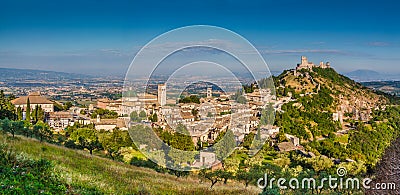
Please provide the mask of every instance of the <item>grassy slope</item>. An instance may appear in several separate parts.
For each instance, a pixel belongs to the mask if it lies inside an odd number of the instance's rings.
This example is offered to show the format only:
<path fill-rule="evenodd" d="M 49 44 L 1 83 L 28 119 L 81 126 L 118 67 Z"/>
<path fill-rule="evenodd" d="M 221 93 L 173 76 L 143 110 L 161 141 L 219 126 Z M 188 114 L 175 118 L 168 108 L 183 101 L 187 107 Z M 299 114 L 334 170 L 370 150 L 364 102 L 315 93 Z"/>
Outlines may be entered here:
<path fill-rule="evenodd" d="M 194 176 L 190 176 L 186 178 L 178 178 L 174 176 L 166 174 L 158 173 L 150 169 L 137 167 L 117 162 L 107 159 L 95 156 L 91 156 L 84 151 L 73 150 L 58 146 L 40 142 L 34 139 L 29 139 L 22 137 L 16 137 L 14 140 L 10 138 L 6 139 L 0 134 L 0 141 L 5 142 L 18 153 L 24 153 L 28 156 L 35 159 L 44 158 L 52 161 L 57 171 L 61 172 L 65 180 L 73 185 L 96 190 L 108 194 L 135 194 L 148 192 L 151 194 L 210 194 L 209 185 L 209 181 L 200 182 L 198 178 Z M 211 193 L 214 194 L 255 194 L 260 192 L 256 187 L 252 186 L 245 189 L 243 184 L 236 182 L 231 182 L 226 185 L 220 183 L 216 185 Z"/>

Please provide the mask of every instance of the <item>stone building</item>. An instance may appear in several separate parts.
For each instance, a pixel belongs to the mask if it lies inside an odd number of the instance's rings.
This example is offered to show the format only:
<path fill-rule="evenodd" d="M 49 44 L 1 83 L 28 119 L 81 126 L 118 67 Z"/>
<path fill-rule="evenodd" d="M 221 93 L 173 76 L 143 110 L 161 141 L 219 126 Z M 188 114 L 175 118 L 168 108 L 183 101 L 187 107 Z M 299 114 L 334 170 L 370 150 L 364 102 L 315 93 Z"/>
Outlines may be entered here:
<path fill-rule="evenodd" d="M 56 130 L 62 130 L 68 127 L 68 126 L 72 126 L 74 123 L 74 119 L 72 114 L 68 112 L 50 112 L 47 118 L 47 122 L 51 128 L 55 129 Z"/>
<path fill-rule="evenodd" d="M 301 63 L 299 64 L 297 64 L 296 70 L 297 70 L 305 69 L 312 70 L 313 67 L 326 68 L 330 68 L 330 63 L 328 62 L 325 63 L 321 61 L 319 65 L 320 66 L 315 65 L 313 62 L 309 62 L 306 56 L 301 56 Z"/>
<path fill-rule="evenodd" d="M 21 107 L 21 109 L 25 112 L 27 107 L 27 103 L 28 97 L 30 102 L 31 111 L 37 106 L 42 108 L 46 113 L 54 112 L 54 102 L 51 101 L 46 98 L 47 97 L 41 96 L 40 92 L 33 92 L 26 96 L 22 96 L 11 101 L 11 103 L 15 105 L 16 108 Z"/>
<path fill-rule="evenodd" d="M 207 89 L 207 98 L 212 98 L 212 89 L 213 88 L 209 87 Z"/>
<path fill-rule="evenodd" d="M 159 106 L 164 106 L 166 103 L 166 84 L 159 84 L 158 87 L 158 92 L 157 97 L 158 103 L 161 105 Z"/>

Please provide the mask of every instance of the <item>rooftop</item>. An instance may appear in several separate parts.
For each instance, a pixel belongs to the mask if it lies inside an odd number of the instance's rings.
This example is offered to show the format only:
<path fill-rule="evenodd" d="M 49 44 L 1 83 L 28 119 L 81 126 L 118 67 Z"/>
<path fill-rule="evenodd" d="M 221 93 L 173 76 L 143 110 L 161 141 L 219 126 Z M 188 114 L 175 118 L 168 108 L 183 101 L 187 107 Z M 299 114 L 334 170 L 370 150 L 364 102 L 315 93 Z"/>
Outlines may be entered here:
<path fill-rule="evenodd" d="M 51 104 L 55 103 L 49 100 L 45 97 L 44 96 L 40 96 L 40 92 L 33 92 L 35 93 L 31 93 L 27 96 L 22 96 L 11 101 L 12 104 L 17 105 L 22 105 L 27 104 L 27 101 L 29 97 L 30 104 Z"/>

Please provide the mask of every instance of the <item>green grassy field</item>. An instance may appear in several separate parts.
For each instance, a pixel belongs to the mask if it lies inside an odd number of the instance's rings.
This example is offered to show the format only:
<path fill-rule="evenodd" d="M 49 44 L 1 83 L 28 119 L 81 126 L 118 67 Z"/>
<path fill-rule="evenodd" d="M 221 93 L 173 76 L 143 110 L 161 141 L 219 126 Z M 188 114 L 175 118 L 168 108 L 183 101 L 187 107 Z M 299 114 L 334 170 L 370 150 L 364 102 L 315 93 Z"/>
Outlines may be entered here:
<path fill-rule="evenodd" d="M 5 143 L 16 153 L 21 153 L 29 158 L 38 159 L 42 158 L 50 160 L 54 164 L 55 170 L 61 175 L 61 179 L 72 186 L 76 186 L 80 188 L 91 189 L 96 193 L 111 194 L 256 194 L 261 191 L 254 186 L 250 186 L 247 188 L 241 183 L 232 181 L 227 184 L 219 183 L 211 190 L 209 188 L 210 183 L 206 180 L 202 181 L 196 176 L 191 174 L 190 176 L 182 178 L 178 178 L 172 175 L 155 172 L 154 170 L 134 166 L 114 161 L 96 156 L 91 156 L 85 151 L 74 150 L 46 143 L 41 143 L 34 139 L 30 139 L 19 136 L 14 139 L 0 135 L 0 142 Z"/>

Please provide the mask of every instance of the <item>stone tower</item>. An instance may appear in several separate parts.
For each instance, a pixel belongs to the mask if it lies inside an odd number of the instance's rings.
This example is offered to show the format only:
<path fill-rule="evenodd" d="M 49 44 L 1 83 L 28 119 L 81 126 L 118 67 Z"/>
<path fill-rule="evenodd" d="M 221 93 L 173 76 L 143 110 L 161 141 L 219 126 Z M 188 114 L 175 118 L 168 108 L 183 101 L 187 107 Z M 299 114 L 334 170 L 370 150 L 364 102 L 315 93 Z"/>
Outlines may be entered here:
<path fill-rule="evenodd" d="M 157 97 L 158 103 L 162 106 L 164 106 L 166 103 L 166 84 L 159 84 L 158 87 L 158 92 Z"/>
<path fill-rule="evenodd" d="M 207 89 L 207 98 L 212 98 L 212 89 L 213 88 L 209 87 Z"/>
<path fill-rule="evenodd" d="M 301 56 L 301 65 L 306 66 L 308 65 L 308 60 L 306 56 Z"/>

